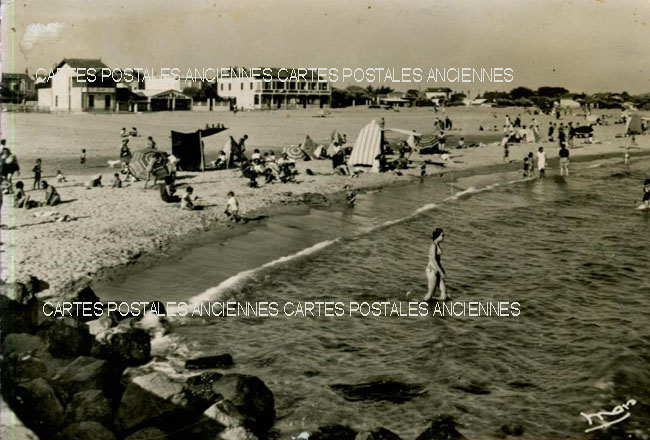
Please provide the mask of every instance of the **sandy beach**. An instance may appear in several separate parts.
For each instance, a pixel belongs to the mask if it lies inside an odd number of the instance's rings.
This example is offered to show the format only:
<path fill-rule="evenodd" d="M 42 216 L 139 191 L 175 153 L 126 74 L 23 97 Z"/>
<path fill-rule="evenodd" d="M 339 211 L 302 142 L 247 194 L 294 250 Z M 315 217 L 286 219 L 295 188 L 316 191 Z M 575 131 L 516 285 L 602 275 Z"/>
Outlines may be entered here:
<path fill-rule="evenodd" d="M 9 128 L 2 134 L 18 158 L 23 173 L 13 181 L 23 180 L 27 189 L 32 185 L 31 169 L 37 157 L 43 160 L 44 179 L 55 185 L 65 203 L 54 208 L 16 209 L 6 195 L 2 208 L 2 277 L 6 280 L 18 279 L 30 274 L 47 281 L 51 287 L 41 295 L 62 297 L 101 274 L 104 270 L 132 263 L 144 255 L 155 255 L 186 236 L 214 228 L 238 227 L 229 223 L 223 213 L 228 190 L 237 193 L 243 214 L 260 213 L 269 207 L 298 200 L 307 192 L 337 197 L 347 183 L 358 191 L 417 180 L 423 159 L 438 160 L 438 156 L 411 156 L 411 168 L 400 176 L 392 172 L 380 174 L 364 173 L 356 179 L 332 175 L 330 161 L 299 162 L 297 183 L 267 185 L 250 189 L 238 170 L 214 171 L 202 173 L 179 173 L 179 186 L 192 185 L 205 210 L 192 212 L 180 210 L 177 205 L 164 205 L 155 189 L 143 190 L 143 182 L 132 183 L 122 189 L 102 188 L 86 189 L 83 185 L 91 175 L 102 174 L 105 186 L 117 170 L 107 167 L 106 160 L 115 159 L 119 151 L 121 127 L 136 126 L 141 136 L 129 143 L 132 151 L 144 147 L 146 136 L 152 135 L 162 150 L 171 151 L 169 130 L 192 131 L 216 122 L 224 123 L 229 130 L 205 140 L 207 160 L 213 159 L 230 135 L 236 139 L 248 133 L 247 154 L 255 148 L 279 151 L 285 146 L 302 142 L 307 133 L 318 143 L 327 143 L 333 130 L 347 134 L 348 140 L 353 142 L 362 126 L 372 119 L 386 118 L 386 127 L 413 129 L 425 133 L 431 132 L 434 118 L 449 116 L 455 124 L 451 138 L 481 136 L 500 137 L 501 132 L 481 132 L 478 127 L 501 127 L 506 113 L 513 117 L 521 112 L 524 125 L 536 118 L 544 139 L 550 117 L 545 115 L 528 115 L 516 108 L 449 108 L 446 113 L 436 113 L 426 107 L 393 111 L 352 108 L 332 111 L 328 118 L 313 118 L 314 110 L 226 113 L 189 112 L 104 115 L 80 114 L 3 114 Z M 428 176 L 504 163 L 502 148 L 496 143 L 485 147 L 456 150 L 453 141 L 448 143 L 453 159 L 443 168 L 428 164 Z M 630 145 L 630 139 L 614 137 L 624 131 L 624 125 L 613 124 L 595 127 L 596 144 L 587 145 L 577 138 L 571 157 L 623 153 L 621 146 Z M 557 143 L 543 142 L 511 145 L 510 150 L 511 170 L 521 170 L 523 156 L 543 145 L 552 164 L 557 157 Z M 639 149 L 632 150 L 632 156 L 650 150 L 650 139 L 645 135 L 636 138 Z M 81 168 L 78 160 L 82 147 L 88 150 L 88 168 Z M 67 176 L 68 182 L 57 184 L 53 177 L 59 169 Z M 583 122 L 585 117 L 566 115 L 559 122 Z M 43 191 L 27 191 L 33 200 L 43 200 Z M 611 123 L 621 111 L 596 111 L 593 113 L 613 115 Z M 66 215 L 71 221 L 56 221 Z M 315 175 L 305 174 L 309 168 Z M 548 174 L 557 174 L 552 167 Z"/>

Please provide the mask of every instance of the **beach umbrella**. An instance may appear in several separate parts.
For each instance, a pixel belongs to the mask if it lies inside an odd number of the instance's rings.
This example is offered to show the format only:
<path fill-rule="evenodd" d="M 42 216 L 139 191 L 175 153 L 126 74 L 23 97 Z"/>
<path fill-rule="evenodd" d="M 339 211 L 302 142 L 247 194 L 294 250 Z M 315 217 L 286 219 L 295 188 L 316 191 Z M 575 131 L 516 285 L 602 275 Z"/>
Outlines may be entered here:
<path fill-rule="evenodd" d="M 288 146 L 283 149 L 283 153 L 287 153 L 288 157 L 294 160 L 301 160 L 305 158 L 306 153 L 302 150 L 300 146 L 292 145 Z"/>
<path fill-rule="evenodd" d="M 151 163 L 155 163 L 157 157 L 162 158 L 155 166 L 152 171 L 154 176 L 159 179 L 165 177 L 170 174 L 167 165 L 168 159 L 167 154 L 158 150 L 150 148 L 134 152 L 131 160 L 128 166 L 131 173 L 137 178 L 143 180 L 147 178 L 147 170 Z"/>

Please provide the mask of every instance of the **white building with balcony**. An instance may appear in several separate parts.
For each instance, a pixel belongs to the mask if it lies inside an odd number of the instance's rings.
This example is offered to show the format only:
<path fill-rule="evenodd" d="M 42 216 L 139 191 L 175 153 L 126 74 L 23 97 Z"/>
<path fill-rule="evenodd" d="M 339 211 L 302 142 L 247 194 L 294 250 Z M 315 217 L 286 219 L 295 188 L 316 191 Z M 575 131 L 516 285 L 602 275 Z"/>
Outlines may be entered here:
<path fill-rule="evenodd" d="M 291 79 L 291 68 L 257 68 L 243 71 L 236 70 L 237 77 L 226 78 L 222 77 L 218 82 L 217 92 L 220 97 L 231 100 L 233 106 L 239 109 L 276 109 L 299 108 L 318 108 L 329 107 L 331 100 L 331 88 L 329 82 L 316 78 L 311 79 L 311 74 L 306 75 L 307 79 Z"/>

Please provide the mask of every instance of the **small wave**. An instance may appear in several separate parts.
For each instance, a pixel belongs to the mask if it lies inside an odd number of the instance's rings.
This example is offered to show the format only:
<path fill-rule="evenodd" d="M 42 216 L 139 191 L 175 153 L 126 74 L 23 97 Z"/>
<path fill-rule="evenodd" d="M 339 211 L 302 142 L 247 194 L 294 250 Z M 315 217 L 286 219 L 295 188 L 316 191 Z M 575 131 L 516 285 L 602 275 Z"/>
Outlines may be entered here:
<path fill-rule="evenodd" d="M 240 286 L 258 273 L 262 271 L 287 262 L 313 254 L 331 245 L 339 240 L 337 237 L 336 239 L 328 240 L 317 243 L 310 247 L 301 250 L 291 255 L 283 256 L 262 265 L 258 267 L 240 272 L 223 281 L 218 285 L 208 289 L 202 293 L 191 298 L 190 301 L 189 309 L 193 308 L 203 302 L 216 300 L 224 297 L 225 294 Z"/>

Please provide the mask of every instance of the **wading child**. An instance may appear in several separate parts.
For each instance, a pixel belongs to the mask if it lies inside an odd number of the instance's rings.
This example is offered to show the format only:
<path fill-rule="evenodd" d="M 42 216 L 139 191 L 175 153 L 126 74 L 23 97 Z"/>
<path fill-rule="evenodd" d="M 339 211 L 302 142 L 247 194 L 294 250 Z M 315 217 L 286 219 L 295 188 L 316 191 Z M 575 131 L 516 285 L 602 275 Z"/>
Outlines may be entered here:
<path fill-rule="evenodd" d="M 349 207 L 353 207 L 355 203 L 356 199 L 356 195 L 349 185 L 345 185 L 344 189 L 346 190 L 346 200 L 347 204 Z"/>
<path fill-rule="evenodd" d="M 83 168 L 87 167 L 86 166 L 87 160 L 86 153 L 86 149 L 82 149 L 81 155 L 80 158 L 80 163 Z"/>
<path fill-rule="evenodd" d="M 231 221 L 238 222 L 242 219 L 239 214 L 239 204 L 237 199 L 233 191 L 229 191 L 227 195 L 228 195 L 227 206 L 225 212 L 225 214 L 229 217 Z"/>

